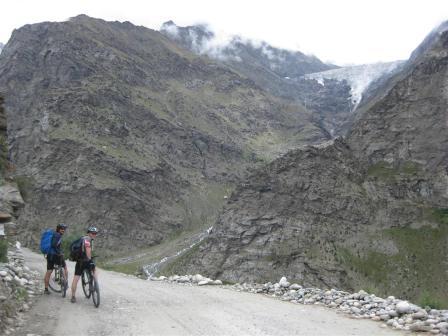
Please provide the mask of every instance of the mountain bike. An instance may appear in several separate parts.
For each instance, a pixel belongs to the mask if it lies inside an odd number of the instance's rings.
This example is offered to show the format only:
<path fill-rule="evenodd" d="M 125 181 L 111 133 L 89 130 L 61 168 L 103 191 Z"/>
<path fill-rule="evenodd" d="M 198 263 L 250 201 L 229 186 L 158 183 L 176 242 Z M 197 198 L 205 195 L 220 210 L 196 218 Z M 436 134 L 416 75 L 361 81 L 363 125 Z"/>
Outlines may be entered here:
<path fill-rule="evenodd" d="M 65 276 L 65 271 L 63 265 L 62 267 L 63 255 L 61 255 L 57 257 L 59 258 L 58 262 L 54 264 L 54 271 L 51 275 L 50 277 L 49 286 L 54 292 L 61 293 L 63 298 L 64 296 L 65 298 L 68 285 L 67 284 L 67 280 Z"/>
<path fill-rule="evenodd" d="M 81 280 L 83 291 L 86 297 L 87 298 L 88 298 L 92 297 L 93 301 L 95 307 L 98 308 L 100 304 L 100 293 L 99 284 L 97 280 L 95 278 L 91 269 L 84 269 L 81 276 Z M 94 258 L 93 256 L 92 261 Z"/>

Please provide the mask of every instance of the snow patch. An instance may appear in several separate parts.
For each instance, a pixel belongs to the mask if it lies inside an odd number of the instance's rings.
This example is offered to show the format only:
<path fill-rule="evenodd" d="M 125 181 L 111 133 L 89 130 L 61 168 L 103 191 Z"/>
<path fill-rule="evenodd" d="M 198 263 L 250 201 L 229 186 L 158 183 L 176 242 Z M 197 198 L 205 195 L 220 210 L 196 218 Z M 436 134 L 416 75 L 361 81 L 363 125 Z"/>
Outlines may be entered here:
<path fill-rule="evenodd" d="M 319 84 L 324 85 L 324 79 L 332 79 L 340 81 L 346 81 L 351 88 L 352 103 L 356 107 L 362 99 L 363 94 L 370 84 L 382 76 L 395 70 L 403 61 L 395 61 L 397 62 L 378 63 L 355 66 L 329 70 L 305 75 L 304 78 L 317 80 Z"/>

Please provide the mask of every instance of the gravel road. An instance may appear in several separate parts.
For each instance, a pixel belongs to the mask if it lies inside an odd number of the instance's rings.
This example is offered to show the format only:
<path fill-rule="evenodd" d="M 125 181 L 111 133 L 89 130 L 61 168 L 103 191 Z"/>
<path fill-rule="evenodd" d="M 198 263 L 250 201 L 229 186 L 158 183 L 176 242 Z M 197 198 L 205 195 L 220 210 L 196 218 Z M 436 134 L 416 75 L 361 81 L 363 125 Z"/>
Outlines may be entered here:
<path fill-rule="evenodd" d="M 189 286 L 159 282 L 146 281 L 118 273 L 100 270 L 99 277 L 101 289 L 101 304 L 99 308 L 95 308 L 91 299 L 85 299 L 79 284 L 77 295 L 77 303 L 71 304 L 68 297 L 63 299 L 59 294 L 53 293 L 49 296 L 41 296 L 27 315 L 24 325 L 17 330 L 15 335 L 32 336 L 56 335 L 60 336 L 89 335 L 117 335 L 121 336 L 164 335 L 324 335 L 331 336 L 344 335 L 405 335 L 405 333 L 381 327 L 381 323 L 349 318 L 325 307 L 298 305 L 264 296 L 238 292 L 223 288 L 209 286 L 205 287 Z M 43 272 L 45 267 L 43 257 L 28 250 L 23 250 L 29 267 Z M 69 284 L 72 279 L 74 264 L 69 262 Z"/>

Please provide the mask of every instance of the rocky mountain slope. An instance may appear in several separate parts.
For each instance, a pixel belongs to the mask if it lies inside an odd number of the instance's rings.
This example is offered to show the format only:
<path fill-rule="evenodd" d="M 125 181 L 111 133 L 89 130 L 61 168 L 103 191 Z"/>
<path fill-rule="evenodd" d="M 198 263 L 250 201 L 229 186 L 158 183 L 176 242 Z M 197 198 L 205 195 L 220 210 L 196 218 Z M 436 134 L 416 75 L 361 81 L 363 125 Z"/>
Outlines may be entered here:
<path fill-rule="evenodd" d="M 82 232 L 88 224 L 98 225 L 103 234 L 97 245 L 115 252 L 135 249 L 156 244 L 184 230 L 196 230 L 209 222 L 221 205 L 231 185 L 245 173 L 246 169 L 303 144 L 319 142 L 329 137 L 303 106 L 270 94 L 251 81 L 219 63 L 192 53 L 155 31 L 129 23 L 107 22 L 82 15 L 65 22 L 27 25 L 15 31 L 0 56 L 0 91 L 4 92 L 8 115 L 10 156 L 17 169 L 16 175 L 21 181 L 27 204 L 20 219 L 22 240 L 28 245 L 35 244 L 42 228 L 64 221 L 70 226 L 72 234 Z"/>
<path fill-rule="evenodd" d="M 316 80 L 308 78 L 302 75 L 338 68 L 333 65 L 324 63 L 314 56 L 309 56 L 297 51 L 292 51 L 276 48 L 264 42 L 256 42 L 235 36 L 226 42 L 220 40 L 208 27 L 203 25 L 180 27 L 170 21 L 163 24 L 160 31 L 172 40 L 199 55 L 206 55 L 220 62 L 243 76 L 252 80 L 259 86 L 268 90 L 271 94 L 299 102 L 313 112 L 314 119 L 333 136 L 345 134 L 348 125 L 352 119 L 354 105 L 350 99 L 350 86 L 345 82 L 338 80 L 327 80 L 325 86 L 320 85 Z"/>
<path fill-rule="evenodd" d="M 1 53 L 4 46 L 4 44 L 0 42 L 0 53 Z"/>
<path fill-rule="evenodd" d="M 309 285 L 350 289 L 363 288 L 378 294 L 394 295 L 434 306 L 448 306 L 446 254 L 448 250 L 448 166 L 446 149 L 448 144 L 448 30 L 444 24 L 420 46 L 418 56 L 412 57 L 405 66 L 405 70 L 389 80 L 378 95 L 368 103 L 348 134 L 347 139 L 293 151 L 254 173 L 233 193 L 216 223 L 210 238 L 171 265 L 170 269 L 179 274 L 189 273 L 193 270 L 231 281 L 271 281 L 283 275 L 294 281 Z"/>

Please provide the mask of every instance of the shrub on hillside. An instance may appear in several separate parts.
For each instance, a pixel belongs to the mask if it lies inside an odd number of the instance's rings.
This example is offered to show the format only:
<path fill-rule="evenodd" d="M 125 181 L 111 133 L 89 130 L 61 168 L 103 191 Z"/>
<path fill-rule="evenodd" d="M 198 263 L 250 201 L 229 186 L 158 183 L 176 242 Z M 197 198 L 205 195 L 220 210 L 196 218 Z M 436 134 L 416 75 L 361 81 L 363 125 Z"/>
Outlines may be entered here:
<path fill-rule="evenodd" d="M 0 262 L 7 262 L 7 255 L 8 245 L 6 240 L 4 239 L 0 239 Z"/>

